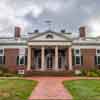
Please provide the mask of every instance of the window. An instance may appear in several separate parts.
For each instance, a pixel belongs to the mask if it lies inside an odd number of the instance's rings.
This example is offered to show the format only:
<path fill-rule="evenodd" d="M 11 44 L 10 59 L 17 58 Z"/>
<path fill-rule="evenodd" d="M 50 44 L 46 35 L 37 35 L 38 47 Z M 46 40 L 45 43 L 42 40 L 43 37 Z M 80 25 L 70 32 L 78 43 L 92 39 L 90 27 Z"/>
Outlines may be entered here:
<path fill-rule="evenodd" d="M 4 64 L 5 60 L 4 53 L 4 49 L 0 49 L 0 64 Z"/>
<path fill-rule="evenodd" d="M 100 65 L 100 56 L 97 56 L 97 64 Z"/>
<path fill-rule="evenodd" d="M 78 64 L 76 65 L 81 64 L 81 56 L 75 56 L 75 64 Z"/>
<path fill-rule="evenodd" d="M 82 64 L 82 60 L 84 60 L 80 58 L 82 58 L 80 51 L 80 49 L 76 49 L 74 50 L 74 54 L 75 60 L 74 58 L 75 62 L 75 65 L 81 65 Z"/>
<path fill-rule="evenodd" d="M 24 55 L 20 55 L 19 58 L 19 63 L 20 65 L 24 65 L 25 63 L 25 56 Z"/>
<path fill-rule="evenodd" d="M 24 49 L 19 49 L 19 56 L 17 56 L 17 64 L 20 65 L 25 65 L 26 61 L 25 51 L 25 47 Z"/>
<path fill-rule="evenodd" d="M 74 52 L 75 55 L 80 55 L 80 49 L 75 49 Z"/>
<path fill-rule="evenodd" d="M 0 49 L 0 55 L 4 55 L 4 50 L 2 49 Z"/>
<path fill-rule="evenodd" d="M 99 65 L 100 65 L 100 49 L 97 49 L 96 52 L 96 64 Z"/>
<path fill-rule="evenodd" d="M 100 49 L 98 49 L 97 51 L 97 55 L 98 53 L 100 56 Z"/>

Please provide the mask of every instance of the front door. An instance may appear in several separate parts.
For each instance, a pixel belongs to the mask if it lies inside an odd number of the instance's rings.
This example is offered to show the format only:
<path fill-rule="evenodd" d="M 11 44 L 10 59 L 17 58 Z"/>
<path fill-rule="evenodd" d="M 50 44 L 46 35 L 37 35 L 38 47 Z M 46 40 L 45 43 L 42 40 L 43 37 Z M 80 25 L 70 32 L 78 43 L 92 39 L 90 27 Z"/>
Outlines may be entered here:
<path fill-rule="evenodd" d="M 49 54 L 47 56 L 47 69 L 52 69 L 52 56 L 53 55 Z"/>
<path fill-rule="evenodd" d="M 48 70 L 51 70 L 53 66 L 53 54 L 52 49 L 47 49 L 46 52 L 46 66 Z"/>

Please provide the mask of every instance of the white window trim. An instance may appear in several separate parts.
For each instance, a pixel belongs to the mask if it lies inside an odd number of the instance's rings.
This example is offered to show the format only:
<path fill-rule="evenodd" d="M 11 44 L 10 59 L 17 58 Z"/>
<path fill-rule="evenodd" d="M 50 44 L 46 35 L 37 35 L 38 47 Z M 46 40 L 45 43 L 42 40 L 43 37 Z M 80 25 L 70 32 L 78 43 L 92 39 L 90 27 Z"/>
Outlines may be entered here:
<path fill-rule="evenodd" d="M 100 55 L 96 56 L 97 57 L 96 61 L 97 59 L 97 65 L 100 65 L 98 62 L 98 57 L 100 57 Z"/>
<path fill-rule="evenodd" d="M 96 54 L 97 60 L 96 58 L 97 62 L 96 60 L 98 66 L 99 65 L 100 65 L 98 62 L 98 58 L 100 55 L 100 53 L 97 52 L 99 50 L 100 50 L 100 49 L 97 49 L 96 50 Z"/>
<path fill-rule="evenodd" d="M 81 65 L 82 64 L 81 60 L 81 56 L 79 55 L 74 56 L 75 58 L 75 65 Z M 76 64 L 76 58 L 77 56 L 80 57 L 80 64 Z"/>

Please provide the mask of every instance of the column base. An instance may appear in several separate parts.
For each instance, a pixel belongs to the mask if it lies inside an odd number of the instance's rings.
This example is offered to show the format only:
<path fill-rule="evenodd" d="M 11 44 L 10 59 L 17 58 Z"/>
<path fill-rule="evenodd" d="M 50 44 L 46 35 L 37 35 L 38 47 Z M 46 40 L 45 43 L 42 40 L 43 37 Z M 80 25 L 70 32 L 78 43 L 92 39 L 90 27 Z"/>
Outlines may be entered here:
<path fill-rule="evenodd" d="M 72 71 L 73 70 L 72 66 L 69 66 L 69 69 L 67 70 Z"/>
<path fill-rule="evenodd" d="M 54 69 L 54 71 L 59 71 L 58 67 L 57 69 Z"/>

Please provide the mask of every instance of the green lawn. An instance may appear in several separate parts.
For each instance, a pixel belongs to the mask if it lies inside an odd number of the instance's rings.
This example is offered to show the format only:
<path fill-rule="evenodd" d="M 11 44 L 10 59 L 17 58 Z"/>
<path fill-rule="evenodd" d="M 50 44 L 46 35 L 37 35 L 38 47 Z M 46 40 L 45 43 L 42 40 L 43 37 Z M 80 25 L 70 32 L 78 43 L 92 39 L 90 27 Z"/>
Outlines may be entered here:
<path fill-rule="evenodd" d="M 64 81 L 64 84 L 65 88 L 69 90 L 69 91 L 72 95 L 74 100 L 100 100 L 100 80 L 77 80 L 73 81 Z"/>
<path fill-rule="evenodd" d="M 33 89 L 36 85 L 36 83 L 38 82 L 29 80 L 17 79 L 0 79 L 0 100 L 29 100 L 27 98 L 29 97 Z"/>

